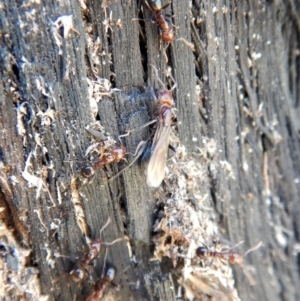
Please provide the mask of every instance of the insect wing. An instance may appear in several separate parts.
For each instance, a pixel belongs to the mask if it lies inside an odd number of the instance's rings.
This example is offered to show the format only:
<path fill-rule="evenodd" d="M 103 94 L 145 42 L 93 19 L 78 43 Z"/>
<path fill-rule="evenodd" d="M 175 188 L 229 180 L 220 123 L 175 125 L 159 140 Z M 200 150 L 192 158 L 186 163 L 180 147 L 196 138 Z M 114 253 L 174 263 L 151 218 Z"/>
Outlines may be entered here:
<path fill-rule="evenodd" d="M 147 186 L 156 188 L 159 187 L 164 177 L 168 150 L 171 125 L 163 126 L 161 121 L 155 133 L 152 146 L 152 150 L 150 160 L 147 169 Z"/>

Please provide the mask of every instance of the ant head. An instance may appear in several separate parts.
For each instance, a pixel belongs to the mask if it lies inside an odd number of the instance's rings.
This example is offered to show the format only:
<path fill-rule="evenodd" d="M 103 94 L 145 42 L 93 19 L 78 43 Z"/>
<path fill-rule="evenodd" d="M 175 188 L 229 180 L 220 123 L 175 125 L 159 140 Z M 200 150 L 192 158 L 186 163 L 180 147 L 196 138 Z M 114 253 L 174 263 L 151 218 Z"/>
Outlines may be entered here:
<path fill-rule="evenodd" d="M 173 106 L 174 104 L 173 96 L 171 91 L 164 89 L 160 91 L 158 97 L 159 103 L 162 105 Z"/>
<path fill-rule="evenodd" d="M 231 264 L 235 264 L 242 265 L 243 261 L 243 257 L 245 257 L 241 255 L 236 253 L 230 253 L 229 256 L 229 261 Z"/>
<path fill-rule="evenodd" d="M 83 168 L 82 167 L 80 174 L 81 172 L 81 176 L 85 178 L 90 178 L 94 176 L 95 172 L 93 168 L 94 167 L 88 166 Z"/>
<path fill-rule="evenodd" d="M 207 257 L 208 253 L 208 249 L 205 247 L 198 247 L 196 250 L 196 254 L 198 257 L 203 258 Z"/>
<path fill-rule="evenodd" d="M 81 269 L 75 269 L 70 272 L 70 276 L 73 281 L 77 283 L 78 282 L 82 281 L 85 275 L 84 271 Z"/>
<path fill-rule="evenodd" d="M 117 268 L 111 267 L 107 270 L 106 274 L 106 278 L 107 276 L 110 280 L 111 282 L 115 277 L 117 272 L 116 269 Z"/>
<path fill-rule="evenodd" d="M 125 157 L 126 153 L 126 148 L 123 146 L 119 146 L 121 147 L 116 147 L 111 150 L 111 153 L 115 160 L 118 162 Z"/>
<path fill-rule="evenodd" d="M 162 31 L 161 36 L 163 41 L 167 42 L 165 43 L 170 43 L 170 44 L 172 43 L 174 39 L 174 35 L 173 30 L 165 30 L 167 31 Z"/>

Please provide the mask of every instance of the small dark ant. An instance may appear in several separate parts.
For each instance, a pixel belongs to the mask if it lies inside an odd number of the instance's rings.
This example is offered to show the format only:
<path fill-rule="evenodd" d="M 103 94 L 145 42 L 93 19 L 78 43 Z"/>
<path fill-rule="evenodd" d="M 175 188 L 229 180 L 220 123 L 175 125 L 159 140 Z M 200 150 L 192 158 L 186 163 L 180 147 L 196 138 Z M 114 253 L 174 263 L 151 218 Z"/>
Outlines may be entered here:
<path fill-rule="evenodd" d="M 229 251 L 244 242 L 242 241 L 235 246 L 226 251 L 221 251 L 219 252 L 214 249 L 210 249 L 206 247 L 203 246 L 196 249 L 196 254 L 199 258 L 204 259 L 210 258 L 215 259 L 217 258 L 222 261 L 226 260 L 227 261 L 231 264 L 235 264 L 242 265 L 244 257 L 250 253 L 251 252 L 257 249 L 261 246 L 262 242 L 263 241 L 260 242 L 255 246 L 246 251 L 244 254 L 234 253 L 236 252 L 231 252 Z M 219 242 L 215 242 L 215 246 L 217 243 Z"/>
<path fill-rule="evenodd" d="M 116 275 L 116 269 L 113 267 L 109 267 L 111 268 L 107 269 L 105 276 L 96 283 L 95 288 L 93 292 L 86 300 L 87 301 L 99 301 L 103 297 L 105 288 L 113 281 Z"/>
<path fill-rule="evenodd" d="M 126 148 L 122 146 L 115 146 L 117 147 L 113 147 L 110 151 L 105 152 L 100 158 L 100 160 L 91 166 L 88 166 L 81 169 L 81 175 L 86 178 L 90 178 L 95 175 L 95 171 L 103 167 L 104 165 L 109 164 L 116 162 L 117 163 L 121 161 L 122 160 L 127 160 L 125 159 L 126 153 Z"/>

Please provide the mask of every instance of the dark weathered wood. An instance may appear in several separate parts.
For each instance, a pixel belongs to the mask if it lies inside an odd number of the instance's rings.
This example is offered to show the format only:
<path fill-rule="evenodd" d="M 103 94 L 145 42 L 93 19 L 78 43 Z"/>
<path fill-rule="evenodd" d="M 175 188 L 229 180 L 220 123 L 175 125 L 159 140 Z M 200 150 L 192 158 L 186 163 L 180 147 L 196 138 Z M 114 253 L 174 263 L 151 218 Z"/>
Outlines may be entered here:
<path fill-rule="evenodd" d="M 106 297 L 116 300 L 174 300 L 180 266 L 173 274 L 170 260 L 154 261 L 153 226 L 161 209 L 167 208 L 166 200 L 173 197 L 172 179 L 156 191 L 147 188 L 143 168 L 136 163 L 115 180 L 109 181 L 104 170 L 99 170 L 90 184 L 80 176 L 80 170 L 89 158 L 83 156 L 92 139 L 85 127 L 97 119 L 115 141 L 120 134 L 144 124 L 153 118 L 151 86 L 156 90 L 161 88 L 148 64 L 156 65 L 163 81 L 167 83 L 163 72 L 170 65 L 178 86 L 174 93 L 178 125 L 172 130 L 201 169 L 203 177 L 197 190 L 206 201 L 205 206 L 199 201 L 199 215 L 210 213 L 221 237 L 235 243 L 244 240 L 246 248 L 262 240 L 264 246 L 245 258 L 245 265 L 234 269 L 236 286 L 241 300 L 299 300 L 299 275 L 297 263 L 300 225 L 299 220 L 299 147 L 299 18 L 296 1 L 192 1 L 173 1 L 164 11 L 171 14 L 176 30 L 176 38 L 184 38 L 188 43 L 176 39 L 170 46 L 161 45 L 154 13 L 139 1 L 90 1 L 86 3 L 69 1 L 48 3 L 2 1 L 0 14 L 0 70 L 2 80 L 0 84 L 0 124 L 1 128 L 0 203 L 1 230 L 0 234 L 2 282 L 12 285 L 9 295 L 12 300 L 41 300 L 42 295 L 54 300 L 83 300 L 91 293 L 92 285 L 86 280 L 79 286 L 73 282 L 68 274 L 88 250 L 88 240 L 100 238 L 100 230 L 110 217 L 111 222 L 102 234 L 103 241 L 109 242 L 125 235 L 127 239 L 108 247 L 106 262 L 119 269 L 115 282 L 120 285 L 120 291 L 107 288 Z M 92 101 L 89 89 L 97 77 L 108 79 L 120 91 L 102 97 L 98 103 Z M 134 152 L 139 142 L 149 138 L 150 130 L 146 127 L 122 139 L 130 154 Z M 100 278 L 105 260 L 103 249 L 91 269 L 94 277 Z M 108 173 L 112 175 L 125 166 L 125 161 L 107 166 Z M 19 265 L 14 279 L 8 278 L 11 268 Z M 200 300 L 206 300 L 204 289 L 195 295 Z M 221 290 L 224 299 L 236 299 L 228 292 Z M 39 278 L 30 276 L 29 267 L 38 274 Z M 68 28 L 66 21 L 73 21 L 73 29 Z M 194 52 L 188 45 L 189 41 L 194 44 Z M 198 229 L 206 239 L 205 229 Z M 146 21 L 132 21 L 142 17 Z M 184 200 L 188 208 L 191 200 Z M 212 145 L 216 151 L 208 152 Z M 129 163 L 134 158 L 128 154 Z"/>

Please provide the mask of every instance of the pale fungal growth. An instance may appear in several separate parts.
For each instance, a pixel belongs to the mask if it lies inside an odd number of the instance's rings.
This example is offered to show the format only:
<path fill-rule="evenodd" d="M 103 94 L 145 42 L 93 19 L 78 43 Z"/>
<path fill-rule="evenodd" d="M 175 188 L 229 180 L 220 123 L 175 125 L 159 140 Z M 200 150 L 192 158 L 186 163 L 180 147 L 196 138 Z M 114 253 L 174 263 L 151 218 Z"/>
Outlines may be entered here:
<path fill-rule="evenodd" d="M 79 35 L 80 35 L 78 31 L 74 28 L 73 21 L 73 16 L 71 15 L 65 15 L 58 17 L 54 24 L 56 26 L 57 30 L 63 27 L 63 37 L 66 39 L 69 35 L 70 31 L 73 31 Z"/>
<path fill-rule="evenodd" d="M 109 79 L 98 77 L 101 73 L 101 65 L 112 64 L 112 53 L 108 51 L 107 47 L 103 47 L 103 45 L 100 38 L 98 37 L 95 39 L 92 28 L 94 27 L 94 24 L 88 22 L 88 20 L 84 20 L 84 26 L 87 43 L 89 52 L 90 66 L 93 76 L 92 78 L 86 78 L 88 87 L 89 99 L 91 110 L 94 117 L 98 114 L 98 105 L 99 101 L 101 101 L 103 97 L 112 97 L 114 93 L 122 91 L 116 88 L 112 88 L 112 85 Z M 111 26 L 116 26 L 121 29 L 122 23 L 121 18 L 116 21 L 112 20 L 112 11 L 109 12 L 109 16 L 107 17 L 109 4 L 105 0 L 101 5 L 105 16 L 102 22 L 104 26 L 106 35 L 109 35 L 109 31 L 113 30 Z M 112 72 L 109 76 L 115 76 Z"/>
<path fill-rule="evenodd" d="M 110 97 L 116 92 L 121 92 L 121 90 L 116 88 L 111 88 L 111 83 L 108 79 L 97 77 L 97 79 L 95 80 L 90 80 L 88 77 L 87 80 L 88 88 L 90 104 L 92 112 L 95 118 L 98 113 L 98 103 L 103 97 L 104 96 Z"/>
<path fill-rule="evenodd" d="M 36 115 L 37 116 L 41 118 L 41 125 L 44 126 L 50 126 L 55 119 L 57 113 L 56 112 L 56 111 L 48 107 L 48 109 L 44 112 L 42 112 L 39 108 L 39 110 Z"/>
<path fill-rule="evenodd" d="M 24 102 L 22 102 L 17 108 L 17 129 L 18 135 L 22 136 L 23 140 L 23 145 L 26 146 L 27 144 L 26 127 L 25 129 L 24 117 L 26 116 L 29 120 L 33 118 L 35 115 L 35 113 L 30 104 L 26 101 Z"/>
<path fill-rule="evenodd" d="M 111 26 L 111 25 L 113 21 L 112 15 L 112 11 L 111 10 L 108 18 L 107 15 L 105 7 L 103 7 L 104 9 L 105 14 L 105 18 L 103 22 L 102 20 L 102 23 L 104 26 L 106 34 L 108 34 L 108 33 L 109 28 L 112 32 L 113 30 Z"/>
<path fill-rule="evenodd" d="M 121 19 L 117 19 L 116 24 L 117 27 L 121 29 L 122 29 L 122 20 Z"/>
<path fill-rule="evenodd" d="M 32 152 L 30 152 L 26 161 L 25 165 L 24 170 L 22 173 L 22 177 L 28 182 L 28 186 L 31 187 L 36 187 L 36 200 L 39 199 L 41 191 L 43 187 L 45 188 L 51 201 L 53 206 L 55 207 L 55 203 L 53 198 L 47 185 L 43 179 L 41 174 L 40 178 L 33 173 L 30 173 L 29 170 L 32 166 L 31 160 L 32 154 Z"/>
<path fill-rule="evenodd" d="M 46 261 L 49 267 L 49 268 L 54 269 L 55 267 L 55 262 L 52 252 L 51 247 L 50 249 L 49 244 L 46 243 L 44 247 L 44 249 L 47 255 L 46 256 Z"/>
<path fill-rule="evenodd" d="M 253 60 L 257 60 L 261 58 L 262 56 L 262 54 L 257 52 L 253 52 L 251 55 L 253 59 Z"/>
<path fill-rule="evenodd" d="M 27 113 L 26 109 L 24 107 L 24 103 L 17 107 L 17 131 L 19 136 L 24 136 L 26 134 L 26 130 L 23 121 L 23 115 L 26 115 Z M 27 143 L 24 143 L 23 141 L 23 145 L 26 146 Z"/>
<path fill-rule="evenodd" d="M 193 43 L 186 40 L 185 38 L 181 37 L 179 38 L 177 38 L 176 41 L 181 41 L 193 51 L 191 52 L 195 52 L 195 47 Z"/>
<path fill-rule="evenodd" d="M 184 293 L 183 300 L 205 300 L 207 295 L 224 300 L 239 300 L 237 293 L 234 287 L 234 280 L 231 268 L 228 264 L 216 259 L 213 260 L 209 259 L 204 260 L 199 258 L 196 254 L 197 248 L 203 246 L 212 247 L 213 241 L 218 235 L 217 227 L 213 220 L 214 216 L 214 210 L 206 201 L 208 194 L 204 191 L 202 191 L 202 187 L 209 186 L 208 183 L 203 183 L 208 179 L 207 173 L 206 161 L 202 160 L 195 160 L 187 155 L 183 147 L 178 146 L 176 156 L 169 160 L 167 164 L 168 172 L 165 177 L 164 191 L 156 191 L 155 197 L 159 200 L 159 204 L 163 206 L 154 225 L 154 230 L 155 234 L 153 240 L 155 247 L 153 260 L 160 260 L 164 257 L 170 258 L 174 266 L 180 267 L 180 271 L 176 270 L 176 273 L 179 277 L 178 282 L 184 289 Z M 215 142 L 208 139 L 202 153 L 208 161 L 216 156 L 217 147 Z M 176 144 L 177 137 L 171 136 L 172 145 Z M 183 262 L 183 267 L 178 263 Z"/>
<path fill-rule="evenodd" d="M 228 6 L 227 8 L 224 4 L 222 7 L 222 12 L 223 14 L 227 14 L 228 12 Z"/>
<path fill-rule="evenodd" d="M 228 178 L 230 178 L 234 180 L 236 179 L 234 175 L 234 173 L 231 165 L 228 161 L 224 160 L 219 162 L 221 166 L 224 170 Z"/>
<path fill-rule="evenodd" d="M 43 221 L 41 217 L 41 209 L 37 210 L 38 209 L 36 209 L 32 211 L 36 213 L 39 220 L 43 228 L 40 228 L 40 232 L 44 232 L 46 231 L 48 237 L 49 235 L 49 230 Z"/>
<path fill-rule="evenodd" d="M 212 11 L 213 11 L 214 14 L 218 12 L 218 8 L 215 6 L 214 6 Z"/>
<path fill-rule="evenodd" d="M 36 83 L 37 90 L 41 92 L 43 95 L 48 97 L 50 96 L 48 92 L 47 91 L 48 88 L 46 83 L 45 83 L 44 79 L 40 74 L 36 79 L 35 81 Z"/>
<path fill-rule="evenodd" d="M 36 144 L 35 149 L 33 153 L 34 157 L 37 157 L 37 150 L 40 148 L 43 154 L 45 155 L 49 152 L 48 151 L 47 147 L 44 146 L 41 139 L 41 135 L 40 134 L 35 132 L 34 135 L 34 140 Z"/>
<path fill-rule="evenodd" d="M 91 62 L 92 60 L 91 68 L 95 76 L 98 76 L 99 72 L 99 71 L 95 66 L 96 64 L 96 66 L 101 64 L 101 56 L 105 55 L 106 54 L 103 50 L 100 38 L 98 36 L 96 40 L 94 40 L 88 33 L 87 36 L 87 42 L 89 46 L 90 52 Z"/>
<path fill-rule="evenodd" d="M 61 28 L 63 28 L 63 39 L 67 39 L 71 31 L 75 32 L 76 34 L 80 35 L 80 33 L 74 28 L 73 21 L 73 16 L 71 15 L 63 15 L 59 17 L 53 23 L 52 30 L 54 38 L 55 41 L 59 49 L 59 55 L 63 55 L 62 45 L 63 47 L 63 41 L 62 37 L 60 33 Z"/>
<path fill-rule="evenodd" d="M 85 127 L 86 131 L 90 133 L 95 140 L 104 141 L 108 138 L 106 137 L 105 133 L 105 130 L 103 126 L 101 125 L 100 121 L 97 121 Z"/>

